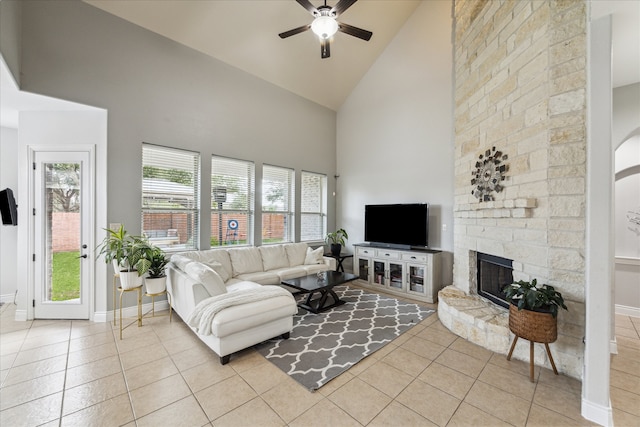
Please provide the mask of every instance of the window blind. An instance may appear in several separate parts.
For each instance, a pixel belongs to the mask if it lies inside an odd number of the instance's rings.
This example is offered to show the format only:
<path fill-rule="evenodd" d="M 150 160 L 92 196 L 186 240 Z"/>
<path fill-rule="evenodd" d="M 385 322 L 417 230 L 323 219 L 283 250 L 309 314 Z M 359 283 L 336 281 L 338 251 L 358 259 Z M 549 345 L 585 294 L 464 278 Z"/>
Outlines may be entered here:
<path fill-rule="evenodd" d="M 262 235 L 263 243 L 270 243 L 293 242 L 293 225 L 295 200 L 294 199 L 295 190 L 294 175 L 294 170 L 277 166 L 263 165 L 262 193 Z"/>
<path fill-rule="evenodd" d="M 312 241 L 323 240 L 326 233 L 327 199 L 327 179 L 326 175 L 303 171 L 301 174 L 301 241 Z"/>
<path fill-rule="evenodd" d="M 199 153 L 148 144 L 142 144 L 142 233 L 154 244 L 166 250 L 174 250 L 197 249 L 199 240 L 200 166 L 200 158 Z"/>
<path fill-rule="evenodd" d="M 216 156 L 212 156 L 211 187 L 212 191 L 211 204 L 211 246 L 253 244 L 255 179 L 255 167 L 253 162 Z"/>

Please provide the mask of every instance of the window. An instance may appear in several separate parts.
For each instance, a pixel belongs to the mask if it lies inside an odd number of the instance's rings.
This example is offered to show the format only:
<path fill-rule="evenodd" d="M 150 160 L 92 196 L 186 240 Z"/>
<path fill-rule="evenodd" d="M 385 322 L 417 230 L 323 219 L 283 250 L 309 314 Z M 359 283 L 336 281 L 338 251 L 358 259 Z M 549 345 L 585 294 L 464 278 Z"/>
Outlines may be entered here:
<path fill-rule="evenodd" d="M 301 176 L 301 232 L 300 241 L 312 241 L 323 240 L 326 233 L 327 201 L 327 179 L 326 175 L 302 171 Z"/>
<path fill-rule="evenodd" d="M 263 169 L 262 192 L 262 239 L 263 243 L 272 243 L 293 242 L 294 196 L 294 171 L 290 169 L 265 165 Z"/>
<path fill-rule="evenodd" d="M 199 220 L 200 158 L 198 153 L 147 144 L 143 144 L 142 149 L 142 233 L 155 245 L 169 251 L 174 250 L 197 249 L 199 244 Z"/>
<path fill-rule="evenodd" d="M 253 244 L 254 214 L 255 174 L 254 164 L 251 162 L 221 157 L 213 156 L 212 161 L 211 186 L 212 191 L 211 204 L 211 246 Z"/>

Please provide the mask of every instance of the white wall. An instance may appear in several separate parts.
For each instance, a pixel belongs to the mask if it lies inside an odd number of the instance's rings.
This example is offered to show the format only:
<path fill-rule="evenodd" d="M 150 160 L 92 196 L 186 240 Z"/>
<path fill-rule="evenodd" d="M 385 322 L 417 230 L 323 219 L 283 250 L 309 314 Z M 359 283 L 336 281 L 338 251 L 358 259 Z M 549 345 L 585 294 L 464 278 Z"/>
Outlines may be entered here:
<path fill-rule="evenodd" d="M 16 157 L 18 166 L 19 194 L 22 208 L 18 213 L 18 232 L 20 237 L 17 247 L 18 258 L 16 263 L 21 279 L 18 285 L 18 292 L 16 318 L 33 319 L 33 306 L 27 302 L 33 299 L 33 265 L 30 254 L 34 253 L 34 245 L 38 243 L 33 241 L 33 216 L 29 214 L 35 206 L 31 197 L 33 184 L 31 180 L 32 170 L 29 166 L 33 161 L 28 152 L 32 149 L 49 149 L 54 150 L 64 147 L 77 146 L 84 151 L 88 145 L 92 147 L 95 157 L 95 181 L 93 182 L 95 191 L 95 221 L 92 235 L 82 238 L 88 246 L 89 261 L 95 260 L 96 236 L 102 236 L 101 230 L 107 227 L 106 218 L 106 184 L 107 116 L 105 111 L 95 109 L 91 111 L 71 111 L 55 112 L 33 111 L 20 113 L 19 130 L 19 151 Z M 111 282 L 105 281 L 106 269 L 104 262 L 98 262 L 94 271 L 93 265 L 89 266 L 92 285 L 90 287 L 90 320 L 106 321 L 107 307 L 107 299 L 104 291 Z"/>
<path fill-rule="evenodd" d="M 18 233 L 18 227 L 14 226 L 0 226 L 0 301 L 5 302 L 13 302 L 18 282 L 18 275 L 15 267 L 17 262 L 17 253 L 16 253 Z M 16 161 L 18 154 L 18 130 L 2 127 L 0 129 L 0 190 L 7 188 L 11 188 L 13 190 L 16 203 L 20 205 L 20 200 L 18 196 L 18 166 Z"/>
<path fill-rule="evenodd" d="M 443 269 L 443 283 L 451 284 L 453 239 L 452 226 L 453 187 L 452 74 L 452 6 L 450 1 L 426 1 L 421 4 L 350 95 L 338 112 L 337 125 L 337 225 L 349 231 L 349 244 L 364 242 L 364 204 L 426 202 L 431 204 L 429 239 L 430 246 L 447 252 Z"/>
<path fill-rule="evenodd" d="M 629 85 L 613 89 L 613 138 L 612 143 L 615 150 L 615 171 L 617 175 L 615 185 L 615 282 L 614 299 L 616 313 L 640 317 L 640 224 L 635 223 L 640 217 L 640 83 Z"/>

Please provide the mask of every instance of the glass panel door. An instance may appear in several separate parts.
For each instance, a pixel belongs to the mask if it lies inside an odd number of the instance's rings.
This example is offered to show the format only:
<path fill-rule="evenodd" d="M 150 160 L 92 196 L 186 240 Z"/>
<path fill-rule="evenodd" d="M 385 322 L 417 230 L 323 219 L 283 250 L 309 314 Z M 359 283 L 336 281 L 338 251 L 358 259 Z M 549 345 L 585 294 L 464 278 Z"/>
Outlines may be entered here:
<path fill-rule="evenodd" d="M 408 279 L 408 289 L 413 292 L 424 294 L 425 291 L 424 288 L 425 268 L 422 266 L 418 266 L 408 265 L 409 272 Z"/>
<path fill-rule="evenodd" d="M 396 263 L 389 263 L 389 287 L 397 289 L 403 289 L 403 265 Z"/>
<path fill-rule="evenodd" d="M 358 270 L 359 278 L 362 280 L 369 282 L 369 260 L 367 259 L 358 259 Z"/>
<path fill-rule="evenodd" d="M 385 273 L 385 263 L 384 261 L 380 261 L 374 260 L 373 262 L 374 268 L 374 272 L 373 279 L 372 283 L 380 285 L 384 285 L 386 276 Z"/>
<path fill-rule="evenodd" d="M 86 193 L 88 168 L 88 153 L 63 152 L 61 153 L 37 152 L 36 157 L 35 183 L 36 187 L 35 231 L 36 235 L 35 266 L 35 286 L 34 317 L 39 318 L 62 318 L 89 319 L 88 289 L 89 251 L 86 242 L 88 231 L 89 200 Z"/>

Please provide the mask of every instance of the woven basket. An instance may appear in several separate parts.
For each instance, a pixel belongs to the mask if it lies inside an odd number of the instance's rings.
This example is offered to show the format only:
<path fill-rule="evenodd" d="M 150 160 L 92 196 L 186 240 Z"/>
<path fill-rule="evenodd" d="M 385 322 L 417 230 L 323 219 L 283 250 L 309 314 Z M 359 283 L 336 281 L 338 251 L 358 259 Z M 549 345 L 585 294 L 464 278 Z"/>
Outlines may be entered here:
<path fill-rule="evenodd" d="M 557 337 L 557 319 L 553 317 L 551 313 L 538 312 L 527 310 L 518 310 L 517 306 L 510 304 L 509 311 L 509 329 L 517 336 L 533 342 L 544 343 L 551 343 L 556 341 Z"/>

